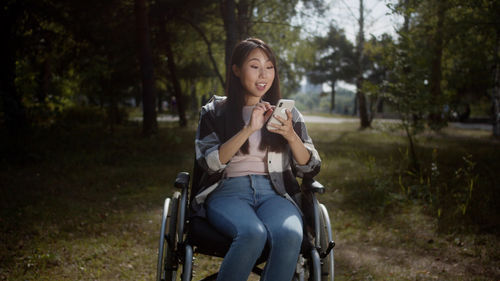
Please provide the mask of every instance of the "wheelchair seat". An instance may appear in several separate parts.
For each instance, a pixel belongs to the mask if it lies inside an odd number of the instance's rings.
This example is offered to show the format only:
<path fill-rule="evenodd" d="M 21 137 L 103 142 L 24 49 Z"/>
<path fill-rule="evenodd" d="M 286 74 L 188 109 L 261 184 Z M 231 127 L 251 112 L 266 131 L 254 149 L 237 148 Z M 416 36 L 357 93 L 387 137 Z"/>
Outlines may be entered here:
<path fill-rule="evenodd" d="M 228 251 L 231 244 L 231 240 L 227 237 L 218 231 L 209 223 L 207 219 L 200 217 L 192 217 L 189 222 L 188 227 L 188 234 L 186 239 L 187 243 L 188 243 L 197 247 L 197 251 L 203 254 L 220 257 L 224 257 L 225 253 Z"/>

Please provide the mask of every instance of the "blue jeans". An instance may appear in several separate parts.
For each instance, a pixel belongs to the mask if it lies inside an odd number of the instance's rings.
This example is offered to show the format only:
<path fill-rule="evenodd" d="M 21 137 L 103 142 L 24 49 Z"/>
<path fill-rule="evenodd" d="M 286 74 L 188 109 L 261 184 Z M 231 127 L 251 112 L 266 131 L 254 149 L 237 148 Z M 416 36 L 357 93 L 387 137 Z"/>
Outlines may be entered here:
<path fill-rule="evenodd" d="M 261 280 L 276 281 L 290 281 L 293 275 L 300 250 L 303 234 L 302 220 L 299 210 L 290 201 L 276 193 L 272 187 L 269 177 L 261 175 L 250 175 L 225 179 L 219 186 L 208 198 L 206 202 L 208 221 L 220 232 L 232 238 L 233 242 L 221 265 L 217 280 L 246 281 L 256 261 L 260 256 L 266 244 L 270 245 L 270 252 Z"/>

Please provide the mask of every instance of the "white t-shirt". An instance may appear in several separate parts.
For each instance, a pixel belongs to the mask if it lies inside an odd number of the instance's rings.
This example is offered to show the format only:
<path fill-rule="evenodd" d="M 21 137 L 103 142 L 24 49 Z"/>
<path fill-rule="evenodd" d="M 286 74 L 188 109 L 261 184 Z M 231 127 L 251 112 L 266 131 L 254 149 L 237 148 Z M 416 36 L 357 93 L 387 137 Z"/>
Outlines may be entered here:
<path fill-rule="evenodd" d="M 226 167 L 225 172 L 226 177 L 235 177 L 248 175 L 252 174 L 263 175 L 267 175 L 268 173 L 266 162 L 266 150 L 260 150 L 259 147 L 262 136 L 261 135 L 261 129 L 251 134 L 248 140 L 249 142 L 249 154 L 244 154 L 239 151 L 234 155 L 229 163 Z M 249 123 L 252 112 L 255 106 L 244 106 L 242 110 L 242 115 L 246 126 Z"/>

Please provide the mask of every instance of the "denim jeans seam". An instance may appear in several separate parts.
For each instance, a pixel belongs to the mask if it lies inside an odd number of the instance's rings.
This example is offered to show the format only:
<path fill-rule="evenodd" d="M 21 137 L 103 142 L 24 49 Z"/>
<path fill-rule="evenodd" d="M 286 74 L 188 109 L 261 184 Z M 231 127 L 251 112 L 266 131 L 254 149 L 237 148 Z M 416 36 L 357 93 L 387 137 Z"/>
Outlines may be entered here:
<path fill-rule="evenodd" d="M 255 177 L 254 179 L 253 175 L 249 175 L 250 179 L 250 185 L 253 191 L 253 205 L 254 207 L 257 206 L 257 190 L 255 186 L 254 185 Z"/>
<path fill-rule="evenodd" d="M 270 247 L 268 248 L 270 248 L 267 261 L 263 272 L 262 273 L 261 280 L 259 281 L 265 281 L 267 277 L 268 265 L 271 264 L 272 264 L 271 261 L 272 256 L 271 254 L 273 250 L 273 246 L 272 248 L 273 242 L 272 231 L 269 230 L 266 224 L 264 224 L 264 226 L 266 229 L 268 236 L 268 240 L 267 242 Z"/>

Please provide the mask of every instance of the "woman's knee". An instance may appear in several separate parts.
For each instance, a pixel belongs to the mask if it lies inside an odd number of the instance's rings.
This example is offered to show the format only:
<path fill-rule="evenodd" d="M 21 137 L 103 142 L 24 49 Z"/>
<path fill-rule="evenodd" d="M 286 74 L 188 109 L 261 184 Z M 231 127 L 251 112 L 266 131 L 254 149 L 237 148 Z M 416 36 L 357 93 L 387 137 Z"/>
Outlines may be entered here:
<path fill-rule="evenodd" d="M 303 233 L 302 226 L 299 224 L 291 226 L 287 225 L 283 225 L 279 230 L 272 233 L 272 246 L 280 245 L 285 248 L 291 248 L 300 247 L 303 239 Z"/>
<path fill-rule="evenodd" d="M 236 238 L 235 236 L 235 241 L 245 243 L 257 249 L 262 248 L 265 246 L 267 239 L 267 230 L 263 224 L 256 224 L 254 225 L 248 225 L 239 229 Z"/>
<path fill-rule="evenodd" d="M 286 235 L 285 240 L 287 240 L 291 242 L 289 243 L 293 243 L 296 245 L 300 245 L 302 242 L 303 238 L 303 234 L 302 227 L 298 227 L 300 228 L 287 229 L 286 233 L 284 234 Z"/>

